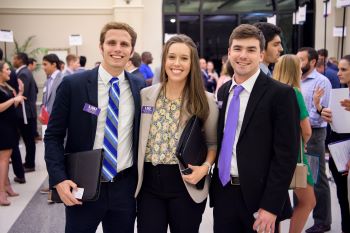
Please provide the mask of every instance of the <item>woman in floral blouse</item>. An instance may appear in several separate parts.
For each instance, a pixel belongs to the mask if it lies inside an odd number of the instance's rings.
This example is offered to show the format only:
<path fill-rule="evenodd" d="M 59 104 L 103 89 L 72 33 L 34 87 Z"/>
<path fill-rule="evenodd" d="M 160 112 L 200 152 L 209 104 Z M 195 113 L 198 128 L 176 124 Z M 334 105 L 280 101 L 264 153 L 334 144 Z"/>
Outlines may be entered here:
<path fill-rule="evenodd" d="M 136 193 L 137 199 L 137 226 L 140 233 L 147 232 L 167 233 L 168 224 L 172 233 L 198 232 L 206 204 L 209 184 L 209 173 L 216 156 L 216 132 L 218 111 L 212 94 L 205 92 L 201 77 L 197 49 L 192 39 L 185 35 L 177 35 L 168 40 L 163 50 L 161 72 L 161 83 L 141 90 L 142 103 L 141 116 L 138 166 L 139 176 Z M 181 174 L 181 167 L 175 154 L 178 141 L 188 120 L 193 115 L 198 116 L 204 123 L 204 131 L 208 150 L 206 161 L 200 166 L 189 165 L 193 173 L 187 175 Z M 205 176 L 205 184 L 203 189 L 198 189 L 194 186 Z"/>

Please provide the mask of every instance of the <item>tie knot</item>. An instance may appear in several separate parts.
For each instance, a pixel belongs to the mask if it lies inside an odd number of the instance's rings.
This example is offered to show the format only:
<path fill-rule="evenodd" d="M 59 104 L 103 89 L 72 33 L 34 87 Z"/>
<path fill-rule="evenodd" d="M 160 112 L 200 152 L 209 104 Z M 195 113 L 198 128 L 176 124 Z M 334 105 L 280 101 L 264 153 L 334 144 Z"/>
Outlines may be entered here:
<path fill-rule="evenodd" d="M 112 77 L 109 82 L 112 86 L 113 85 L 119 81 L 118 77 Z"/>
<path fill-rule="evenodd" d="M 234 93 L 233 94 L 234 96 L 238 96 L 244 89 L 245 88 L 240 85 L 236 85 L 234 89 Z"/>

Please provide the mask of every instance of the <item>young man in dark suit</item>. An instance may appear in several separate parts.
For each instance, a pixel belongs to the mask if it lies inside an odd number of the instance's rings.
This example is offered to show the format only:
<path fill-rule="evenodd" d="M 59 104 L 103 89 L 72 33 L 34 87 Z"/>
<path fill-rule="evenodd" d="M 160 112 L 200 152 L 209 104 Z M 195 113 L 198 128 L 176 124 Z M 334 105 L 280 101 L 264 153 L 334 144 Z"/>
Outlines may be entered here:
<path fill-rule="evenodd" d="M 121 232 L 130 233 L 134 231 L 134 227 L 136 204 L 134 197 L 137 179 L 136 164 L 140 111 L 140 90 L 145 86 L 145 82 L 124 71 L 124 67 L 133 53 L 137 35 L 135 31 L 127 24 L 115 22 L 104 25 L 100 35 L 100 50 L 103 60 L 100 66 L 88 71 L 71 75 L 64 78 L 58 89 L 45 137 L 45 158 L 49 175 L 49 181 L 50 187 L 55 186 L 61 199 L 66 204 L 66 232 L 94 232 L 101 221 L 104 232 Z M 97 201 L 91 202 L 81 202 L 73 196 L 71 189 L 76 189 L 77 185 L 73 181 L 69 180 L 65 171 L 64 153 L 80 152 L 100 148 L 105 148 L 105 157 L 103 164 L 100 195 Z M 65 147 L 63 142 L 67 131 L 67 139 Z"/>
<path fill-rule="evenodd" d="M 26 148 L 26 153 L 25 162 L 23 165 L 25 172 L 31 172 L 35 171 L 35 160 L 36 146 L 35 142 L 36 126 L 37 115 L 36 104 L 38 89 L 35 81 L 31 71 L 27 67 L 28 61 L 28 57 L 26 53 L 21 52 L 14 55 L 13 60 L 13 65 L 16 69 L 17 78 L 23 82 L 24 86 L 24 90 L 23 95 L 27 98 L 25 102 L 25 112 L 28 124 L 25 124 L 23 111 L 21 107 L 17 110 L 18 120 L 18 124 L 19 130 L 25 144 Z"/>
<path fill-rule="evenodd" d="M 259 64 L 262 60 L 265 42 L 263 35 L 259 29 L 251 25 L 243 24 L 234 29 L 229 40 L 228 56 L 235 73 L 231 81 L 224 84 L 218 91 L 218 104 L 220 108 L 218 126 L 218 149 L 219 153 L 215 169 L 214 168 L 210 194 L 214 217 L 214 233 L 235 232 L 277 232 L 279 221 L 291 216 L 290 202 L 288 195 L 288 189 L 296 166 L 299 144 L 299 112 L 295 94 L 292 88 L 286 85 L 279 83 L 265 75 L 259 68 Z"/>

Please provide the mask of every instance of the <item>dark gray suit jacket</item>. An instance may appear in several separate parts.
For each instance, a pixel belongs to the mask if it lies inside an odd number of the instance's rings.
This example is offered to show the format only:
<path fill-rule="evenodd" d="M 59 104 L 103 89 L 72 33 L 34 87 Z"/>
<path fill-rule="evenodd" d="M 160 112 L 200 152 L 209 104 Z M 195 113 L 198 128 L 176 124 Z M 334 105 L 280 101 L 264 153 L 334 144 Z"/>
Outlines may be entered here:
<path fill-rule="evenodd" d="M 27 98 L 25 101 L 25 106 L 26 114 L 27 118 L 36 118 L 37 116 L 36 105 L 38 89 L 36 83 L 30 70 L 26 67 L 23 67 L 17 74 L 17 78 L 19 79 L 23 82 L 24 86 L 24 91 L 23 95 Z M 23 118 L 23 114 L 22 107 L 18 107 L 17 109 L 17 113 L 19 118 Z"/>

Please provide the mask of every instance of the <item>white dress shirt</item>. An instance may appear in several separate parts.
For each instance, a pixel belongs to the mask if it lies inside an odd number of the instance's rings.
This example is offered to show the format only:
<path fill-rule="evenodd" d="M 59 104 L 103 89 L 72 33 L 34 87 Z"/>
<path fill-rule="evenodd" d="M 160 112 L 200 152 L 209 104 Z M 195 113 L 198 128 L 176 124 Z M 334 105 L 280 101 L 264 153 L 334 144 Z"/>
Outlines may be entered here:
<path fill-rule="evenodd" d="M 133 152 L 132 148 L 133 130 L 133 122 L 135 109 L 134 104 L 132 93 L 130 87 L 129 81 L 125 79 L 124 70 L 118 77 L 119 81 L 120 95 L 119 103 L 118 132 L 118 145 L 117 168 L 117 172 L 124 170 L 132 166 L 133 162 Z M 97 123 L 96 134 L 93 149 L 99 149 L 103 147 L 104 132 L 106 123 L 107 111 L 109 96 L 110 83 L 109 82 L 112 77 L 100 64 L 98 72 L 98 106 L 101 110 L 97 119 Z"/>
<path fill-rule="evenodd" d="M 260 69 L 259 68 L 255 74 L 254 74 L 247 80 L 241 84 L 240 85 L 245 89 L 239 94 L 240 99 L 240 103 L 239 116 L 236 131 L 232 152 L 231 167 L 230 173 L 232 176 L 239 177 L 238 170 L 236 152 L 236 147 L 237 143 L 240 133 L 245 113 L 249 98 L 257 78 L 258 77 L 260 73 Z M 228 111 L 233 95 L 234 90 L 234 86 L 238 85 L 235 81 L 234 77 L 233 75 L 232 84 L 229 91 L 230 92 L 227 104 L 225 116 L 225 125 L 226 127 L 227 115 Z"/>

